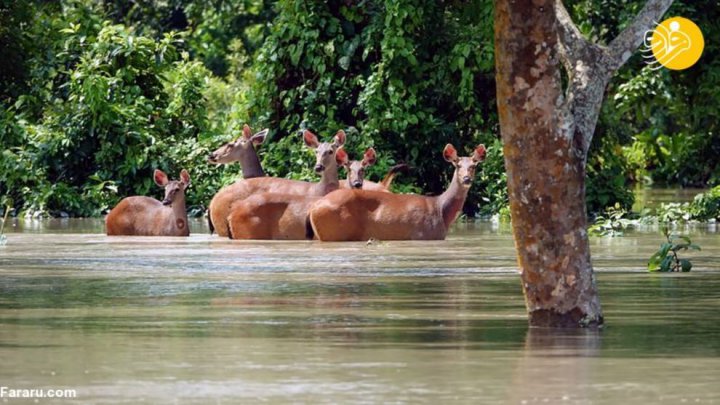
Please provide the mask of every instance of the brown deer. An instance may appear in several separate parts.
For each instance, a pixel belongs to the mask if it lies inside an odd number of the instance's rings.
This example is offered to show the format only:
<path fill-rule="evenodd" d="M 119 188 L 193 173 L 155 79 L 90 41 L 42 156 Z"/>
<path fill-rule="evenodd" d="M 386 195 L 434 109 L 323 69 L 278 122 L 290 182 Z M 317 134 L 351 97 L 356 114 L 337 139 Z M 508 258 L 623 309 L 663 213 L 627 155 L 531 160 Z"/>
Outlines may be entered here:
<path fill-rule="evenodd" d="M 150 197 L 140 196 L 133 196 L 125 198 L 112 209 L 106 218 L 106 235 L 168 236 L 189 236 L 189 231 L 185 201 L 185 191 L 190 184 L 190 177 L 187 171 L 183 169 L 180 174 L 180 181 L 170 181 L 165 173 L 160 170 L 154 170 L 154 180 L 157 185 L 165 189 L 165 196 L 162 202 Z"/>
<path fill-rule="evenodd" d="M 380 183 L 364 180 L 365 173 L 365 169 L 376 162 L 376 152 L 372 147 L 367 149 L 361 161 L 355 160 L 350 160 L 346 152 L 342 148 L 337 151 L 337 161 L 338 165 L 344 167 L 347 172 L 347 182 L 341 182 L 339 187 L 345 189 L 350 188 L 381 191 L 390 191 L 390 186 L 394 178 L 399 172 L 407 169 L 407 165 L 403 164 L 399 164 L 392 167 Z"/>
<path fill-rule="evenodd" d="M 450 184 L 445 192 L 439 196 L 432 197 L 416 195 L 405 195 L 362 190 L 338 190 L 329 194 L 320 200 L 310 209 L 309 218 L 315 237 L 322 241 L 360 241 L 372 239 L 387 240 L 441 240 L 445 238 L 451 224 L 455 221 L 461 210 L 474 177 L 477 164 L 483 160 L 486 152 L 484 145 L 476 146 L 472 157 L 458 157 L 456 149 L 448 143 L 443 152 L 444 159 L 451 163 L 455 168 Z"/>
<path fill-rule="evenodd" d="M 315 134 L 305 129 L 303 136 L 305 144 L 310 148 L 315 149 L 316 159 L 315 171 L 321 175 L 321 181 L 316 183 L 281 178 L 263 177 L 253 178 L 240 181 L 223 188 L 213 197 L 209 207 L 209 215 L 212 225 L 217 232 L 219 236 L 229 236 L 228 216 L 233 203 L 245 199 L 251 195 L 265 192 L 307 196 L 322 196 L 339 188 L 337 164 L 335 154 L 338 148 L 344 144 L 346 137 L 345 132 L 341 130 L 337 132 L 332 142 L 319 142 Z"/>
<path fill-rule="evenodd" d="M 312 230 L 308 222 L 308 210 L 321 197 L 272 193 L 260 193 L 235 202 L 231 207 L 230 214 L 228 218 L 230 239 L 272 239 L 289 240 L 312 239 Z M 365 188 L 370 185 L 378 190 L 386 191 L 394 175 L 393 169 L 380 184 L 364 181 L 365 168 L 374 163 L 377 158 L 374 149 L 370 148 L 366 151 L 362 161 L 350 160 L 342 147 L 336 151 L 336 164 L 346 167 L 348 174 L 347 183 L 341 181 L 341 185 Z"/>
<path fill-rule="evenodd" d="M 243 178 L 245 179 L 265 176 L 256 149 L 257 145 L 262 144 L 269 130 L 265 129 L 253 135 L 249 126 L 246 123 L 243 128 L 243 134 L 236 140 L 225 144 L 213 152 L 208 155 L 208 162 L 212 164 L 229 164 L 235 162 L 239 162 L 242 170 Z"/>
<path fill-rule="evenodd" d="M 306 196 L 263 192 L 265 193 L 255 194 L 243 200 L 237 201 L 232 205 L 228 218 L 229 234 L 230 239 L 300 240 L 313 238 L 312 229 L 308 222 L 308 212 L 312 205 L 322 197 L 318 196 Z"/>

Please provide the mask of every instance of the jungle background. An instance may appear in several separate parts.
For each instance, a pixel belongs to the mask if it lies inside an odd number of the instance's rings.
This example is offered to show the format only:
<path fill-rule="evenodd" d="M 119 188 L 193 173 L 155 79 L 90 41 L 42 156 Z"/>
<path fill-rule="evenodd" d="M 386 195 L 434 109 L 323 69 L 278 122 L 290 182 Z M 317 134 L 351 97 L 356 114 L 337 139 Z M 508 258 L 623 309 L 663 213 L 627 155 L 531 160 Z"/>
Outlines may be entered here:
<path fill-rule="evenodd" d="M 100 216 L 126 195 L 161 195 L 151 178 L 152 169 L 161 168 L 175 178 L 183 167 L 193 176 L 187 200 L 192 214 L 201 214 L 217 190 L 241 177 L 239 165 L 213 166 L 205 161 L 209 152 L 240 135 L 244 122 L 256 130 L 268 127 L 271 133 L 258 150 L 267 175 L 313 180 L 312 156 L 297 133 L 306 127 L 326 139 L 342 128 L 348 132 L 348 153 L 356 159 L 371 145 L 378 151 L 378 163 L 369 170 L 368 178 L 378 180 L 394 163 L 407 162 L 413 169 L 396 179 L 395 190 L 433 194 L 442 192 L 452 171 L 440 154 L 448 141 L 466 153 L 480 141 L 491 147 L 465 206 L 466 215 L 486 215 L 506 211 L 507 197 L 495 97 L 493 47 L 493 1 L 413 0 L 271 1 L 175 0 L 99 1 L 81 0 L 43 1 L 0 1 L 0 206 L 13 205 L 17 216 Z M 684 71 L 650 70 L 638 52 L 609 85 L 588 163 L 587 205 L 592 214 L 614 205 L 628 210 L 633 202 L 632 188 L 645 185 L 711 187 L 720 185 L 720 137 L 718 125 L 720 110 L 720 8 L 715 0 L 676 1 L 666 16 L 683 16 L 696 22 L 705 36 L 705 51 L 696 66 Z M 573 0 L 564 2 L 584 34 L 598 43 L 608 43 L 641 8 L 644 1 L 606 0 Z M 711 207 L 696 216 L 714 217 L 720 210 L 720 188 L 716 188 L 700 202 Z"/>

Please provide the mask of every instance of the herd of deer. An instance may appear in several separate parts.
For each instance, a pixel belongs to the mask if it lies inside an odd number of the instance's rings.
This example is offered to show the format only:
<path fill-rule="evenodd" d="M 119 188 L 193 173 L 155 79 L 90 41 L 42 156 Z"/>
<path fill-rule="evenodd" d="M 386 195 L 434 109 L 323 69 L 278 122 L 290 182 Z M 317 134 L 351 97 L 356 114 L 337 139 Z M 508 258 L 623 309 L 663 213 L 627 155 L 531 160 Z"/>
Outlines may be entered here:
<path fill-rule="evenodd" d="M 215 164 L 240 163 L 244 179 L 223 188 L 212 199 L 208 212 L 211 232 L 234 239 L 316 239 L 322 241 L 409 240 L 444 239 L 450 226 L 460 213 L 473 180 L 477 164 L 484 159 L 486 150 L 483 144 L 477 146 L 470 157 L 458 157 L 456 149 L 449 143 L 443 150 L 443 157 L 456 168 L 448 188 L 443 194 L 433 197 L 409 194 L 392 194 L 388 188 L 397 172 L 403 169 L 404 164 L 393 167 L 380 184 L 364 180 L 365 169 L 376 161 L 376 152 L 371 147 L 366 151 L 362 161 L 351 161 L 343 148 L 346 137 L 344 130 L 338 131 L 331 142 L 320 142 L 313 132 L 305 130 L 302 136 L 306 145 L 315 150 L 316 162 L 314 169 L 322 177 L 317 183 L 265 176 L 255 149 L 266 137 L 268 129 L 255 134 L 245 124 L 241 138 L 224 145 L 209 155 L 208 162 Z M 155 169 L 154 180 L 157 185 L 165 189 L 165 197 L 162 202 L 149 197 L 137 196 L 124 198 L 106 217 L 107 235 L 189 236 L 189 229 L 185 204 L 185 191 L 191 182 L 187 170 L 181 170 L 179 181 L 170 181 L 165 173 Z M 337 168 L 341 166 L 347 170 L 347 182 L 339 182 Z"/>

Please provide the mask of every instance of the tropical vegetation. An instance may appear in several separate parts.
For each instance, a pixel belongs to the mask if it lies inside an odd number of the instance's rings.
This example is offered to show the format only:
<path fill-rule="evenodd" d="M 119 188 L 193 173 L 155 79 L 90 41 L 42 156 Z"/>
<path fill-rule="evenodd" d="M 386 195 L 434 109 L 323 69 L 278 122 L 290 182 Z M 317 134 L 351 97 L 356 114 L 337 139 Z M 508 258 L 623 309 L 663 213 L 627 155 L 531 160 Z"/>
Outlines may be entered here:
<path fill-rule="evenodd" d="M 448 141 L 462 148 L 482 142 L 491 147 L 464 210 L 468 216 L 506 212 L 507 198 L 494 85 L 493 1 L 378 0 L 346 1 L 257 0 L 29 1 L 0 0 L 0 8 L 0 144 L 0 207 L 10 203 L 20 215 L 100 216 L 127 194 L 157 195 L 150 175 L 155 167 L 175 175 L 186 167 L 194 180 L 187 198 L 191 211 L 201 214 L 215 191 L 240 177 L 239 166 L 214 167 L 205 163 L 208 152 L 240 134 L 244 122 L 256 128 L 270 127 L 270 135 L 259 151 L 267 174 L 311 180 L 311 156 L 296 134 L 305 127 L 327 137 L 341 127 L 349 133 L 347 150 L 354 155 L 373 145 L 378 151 L 378 163 L 370 169 L 369 178 L 378 178 L 394 164 L 405 161 L 414 169 L 397 179 L 396 190 L 436 194 L 444 188 L 451 170 L 439 154 Z M 716 90 L 720 85 L 720 10 L 714 0 L 676 2 L 667 15 L 681 15 L 695 21 L 708 36 L 703 57 L 695 67 L 681 72 L 650 70 L 638 54 L 621 70 L 609 87 L 590 154 L 587 192 L 589 213 L 604 213 L 607 207 L 629 210 L 633 202 L 632 186 L 651 184 L 704 187 L 720 186 L 720 94 Z M 641 8 L 643 1 L 603 0 L 574 0 L 565 2 L 584 35 L 605 44 Z M 693 219 L 718 218 L 720 192 L 717 187 L 684 208 Z"/>

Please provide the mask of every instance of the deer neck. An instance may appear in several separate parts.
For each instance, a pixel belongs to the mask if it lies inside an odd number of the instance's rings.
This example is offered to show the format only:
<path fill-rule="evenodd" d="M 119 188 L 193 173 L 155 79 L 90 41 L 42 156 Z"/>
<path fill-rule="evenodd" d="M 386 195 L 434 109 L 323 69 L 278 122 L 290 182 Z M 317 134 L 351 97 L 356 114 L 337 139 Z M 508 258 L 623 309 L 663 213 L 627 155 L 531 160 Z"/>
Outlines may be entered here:
<path fill-rule="evenodd" d="M 442 214 L 446 229 L 449 228 L 456 219 L 463 207 L 470 187 L 463 187 L 457 179 L 457 168 L 453 175 L 450 184 L 444 193 L 438 197 L 437 202 L 440 210 Z"/>
<path fill-rule="evenodd" d="M 252 150 L 245 153 L 240 156 L 239 162 L 241 166 L 242 172 L 245 179 L 257 177 L 262 177 L 266 175 L 263 170 L 258 156 L 256 151 L 253 146 L 249 146 L 253 149 Z"/>
<path fill-rule="evenodd" d="M 322 173 L 320 182 L 315 185 L 316 194 L 320 195 L 324 195 L 339 188 L 338 170 L 337 163 L 333 162 L 328 165 Z"/>
<path fill-rule="evenodd" d="M 171 205 L 172 213 L 175 218 L 184 218 L 187 216 L 185 196 L 184 191 L 183 193 L 179 193 L 173 201 Z"/>

